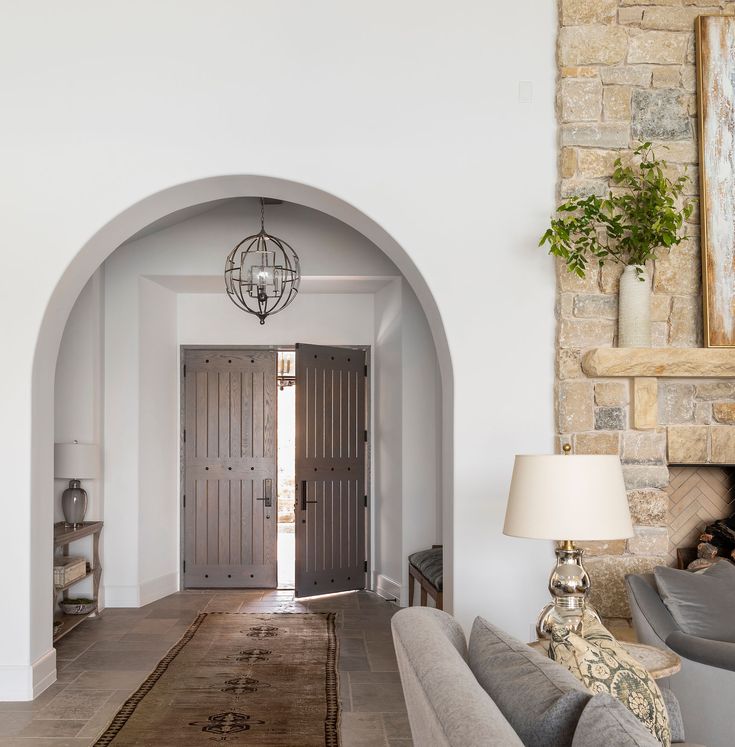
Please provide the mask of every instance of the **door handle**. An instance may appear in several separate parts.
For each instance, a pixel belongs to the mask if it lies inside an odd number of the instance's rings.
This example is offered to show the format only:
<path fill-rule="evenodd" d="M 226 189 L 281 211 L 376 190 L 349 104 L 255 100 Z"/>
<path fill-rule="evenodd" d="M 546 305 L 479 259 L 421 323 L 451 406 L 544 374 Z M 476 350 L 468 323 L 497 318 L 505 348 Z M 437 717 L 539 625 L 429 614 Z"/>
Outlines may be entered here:
<path fill-rule="evenodd" d="M 307 508 L 307 504 L 315 504 L 318 502 L 315 500 L 307 500 L 307 481 L 303 480 L 301 484 L 301 510 L 306 512 Z"/>
<path fill-rule="evenodd" d="M 257 500 L 263 500 L 266 507 L 272 507 L 272 479 L 268 478 L 263 480 L 263 498 L 257 498 Z"/>

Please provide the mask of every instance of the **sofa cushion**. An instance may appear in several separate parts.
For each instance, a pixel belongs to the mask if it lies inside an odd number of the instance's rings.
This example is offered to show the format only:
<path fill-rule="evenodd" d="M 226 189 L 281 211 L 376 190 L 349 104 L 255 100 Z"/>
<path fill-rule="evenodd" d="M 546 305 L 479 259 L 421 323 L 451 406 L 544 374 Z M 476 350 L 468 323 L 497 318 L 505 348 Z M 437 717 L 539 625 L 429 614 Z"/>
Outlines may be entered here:
<path fill-rule="evenodd" d="M 420 571 L 437 590 L 441 592 L 443 589 L 443 552 L 442 548 L 433 548 L 414 553 L 409 556 L 409 563 Z"/>
<path fill-rule="evenodd" d="M 474 621 L 469 644 L 469 664 L 475 677 L 497 705 L 525 745 L 532 747 L 571 747 L 577 723 L 591 695 L 574 676 L 557 664 L 478 616 Z"/>
<path fill-rule="evenodd" d="M 642 729 L 639 721 L 618 699 L 606 694 L 599 694 L 592 698 L 583 711 L 575 731 L 572 747 L 588 747 L 593 744 L 597 747 L 659 747 L 660 743 L 648 730 Z"/>
<path fill-rule="evenodd" d="M 735 642 L 735 568 L 735 564 L 723 559 L 701 573 L 695 574 L 690 572 L 666 567 L 658 567 L 654 569 L 656 582 L 663 601 L 681 630 L 688 634 L 712 640 Z"/>
<path fill-rule="evenodd" d="M 647 670 L 620 646 L 612 635 L 597 619 L 585 621 L 584 638 L 561 626 L 553 627 L 548 655 L 567 669 L 595 694 L 608 694 L 613 696 L 637 718 L 639 730 L 647 729 L 662 746 L 667 747 L 671 744 L 671 735 L 666 706 L 662 695 L 655 681 Z"/>

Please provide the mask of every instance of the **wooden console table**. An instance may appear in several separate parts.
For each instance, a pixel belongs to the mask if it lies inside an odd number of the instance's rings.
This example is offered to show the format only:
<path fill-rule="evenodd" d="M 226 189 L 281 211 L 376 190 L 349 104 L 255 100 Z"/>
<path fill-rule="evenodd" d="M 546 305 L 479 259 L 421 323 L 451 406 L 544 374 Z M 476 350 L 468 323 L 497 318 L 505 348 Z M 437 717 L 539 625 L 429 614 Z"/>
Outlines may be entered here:
<path fill-rule="evenodd" d="M 86 619 L 98 614 L 97 608 L 86 614 L 78 615 L 68 615 L 57 611 L 57 597 L 60 592 L 64 593 L 64 598 L 68 598 L 68 590 L 76 584 L 87 578 L 92 577 L 93 595 L 94 600 L 99 600 L 99 588 L 102 570 L 99 552 L 99 543 L 103 522 L 84 522 L 74 528 L 64 522 L 54 524 L 54 555 L 57 548 L 62 548 L 62 554 L 68 557 L 70 543 L 91 535 L 93 539 L 92 558 L 90 562 L 90 568 L 85 576 L 63 586 L 54 585 L 53 596 L 54 623 L 61 623 L 53 637 L 54 643 L 61 638 Z"/>

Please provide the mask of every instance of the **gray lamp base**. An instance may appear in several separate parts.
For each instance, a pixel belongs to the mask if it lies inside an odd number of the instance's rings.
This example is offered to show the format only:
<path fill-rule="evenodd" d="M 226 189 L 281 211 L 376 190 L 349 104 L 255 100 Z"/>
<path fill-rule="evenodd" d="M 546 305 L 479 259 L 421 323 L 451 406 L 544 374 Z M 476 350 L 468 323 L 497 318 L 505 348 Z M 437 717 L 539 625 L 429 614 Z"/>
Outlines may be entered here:
<path fill-rule="evenodd" d="M 71 527 L 75 528 L 83 523 L 87 508 L 88 502 L 87 492 L 82 488 L 79 480 L 73 479 L 69 483 L 69 487 L 62 493 L 62 509 L 66 524 Z"/>

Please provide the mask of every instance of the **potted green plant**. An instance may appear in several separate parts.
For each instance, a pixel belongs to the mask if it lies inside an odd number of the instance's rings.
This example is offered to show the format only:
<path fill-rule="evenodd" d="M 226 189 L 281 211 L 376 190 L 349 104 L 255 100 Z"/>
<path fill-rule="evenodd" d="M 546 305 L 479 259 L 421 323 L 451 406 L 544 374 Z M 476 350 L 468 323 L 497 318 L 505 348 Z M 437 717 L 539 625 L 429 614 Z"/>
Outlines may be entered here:
<path fill-rule="evenodd" d="M 660 248 L 673 248 L 685 241 L 684 223 L 691 215 L 694 207 L 693 200 L 683 198 L 686 185 L 691 181 L 687 173 L 673 180 L 666 175 L 666 162 L 656 157 L 649 141 L 635 149 L 632 165 L 623 165 L 621 158 L 615 160 L 612 181 L 614 188 L 605 199 L 596 195 L 571 197 L 560 205 L 548 228 L 539 241 L 539 247 L 548 244 L 549 253 L 563 260 L 569 272 L 584 279 L 589 263 L 594 262 L 601 266 L 606 262 L 620 263 L 625 266 L 620 281 L 619 299 L 618 346 L 623 347 L 651 347 L 650 302 L 650 281 L 645 263 L 656 259 Z"/>

